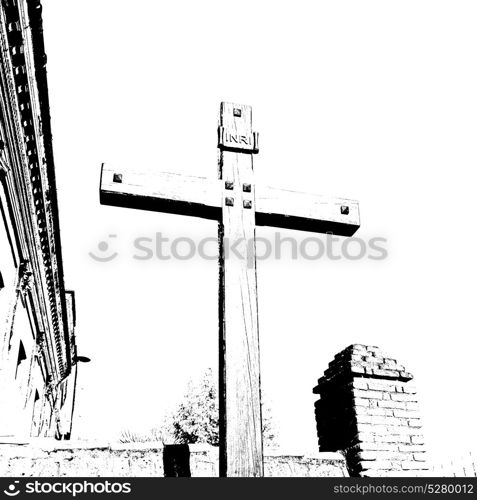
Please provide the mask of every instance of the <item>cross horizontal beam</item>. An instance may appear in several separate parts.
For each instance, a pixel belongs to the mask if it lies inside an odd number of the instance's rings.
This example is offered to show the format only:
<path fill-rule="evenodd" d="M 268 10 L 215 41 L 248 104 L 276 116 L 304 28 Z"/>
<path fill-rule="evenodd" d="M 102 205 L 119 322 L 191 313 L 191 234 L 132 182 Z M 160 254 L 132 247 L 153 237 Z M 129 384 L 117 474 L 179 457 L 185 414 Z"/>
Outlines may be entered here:
<path fill-rule="evenodd" d="M 337 198 L 328 198 L 323 196 L 269 187 L 256 186 L 256 225 L 275 227 L 321 233 L 331 233 L 341 236 L 352 236 L 360 226 L 359 206 L 357 201 Z"/>
<path fill-rule="evenodd" d="M 164 212 L 173 214 L 193 216 L 207 219 L 220 220 L 222 211 L 222 194 L 220 182 L 216 180 L 170 173 L 156 173 L 152 174 L 132 172 L 122 172 L 106 168 L 103 163 L 101 174 L 100 189 L 100 203 L 104 205 L 111 205 L 121 207 Z"/>
<path fill-rule="evenodd" d="M 185 215 L 220 221 L 222 217 L 222 199 L 225 181 L 170 173 L 143 174 L 114 170 L 103 166 L 102 170 L 100 190 L 100 200 L 102 204 Z M 357 201 L 338 198 L 329 198 L 317 195 L 263 186 L 255 186 L 255 221 L 257 225 L 322 233 L 331 233 L 341 236 L 352 236 L 360 226 L 359 207 Z"/>

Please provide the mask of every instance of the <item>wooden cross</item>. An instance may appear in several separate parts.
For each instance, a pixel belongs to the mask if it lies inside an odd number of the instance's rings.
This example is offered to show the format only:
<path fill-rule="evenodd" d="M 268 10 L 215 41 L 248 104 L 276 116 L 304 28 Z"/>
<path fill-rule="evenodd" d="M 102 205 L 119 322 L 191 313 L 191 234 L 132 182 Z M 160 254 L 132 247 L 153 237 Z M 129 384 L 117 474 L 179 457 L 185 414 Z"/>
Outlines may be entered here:
<path fill-rule="evenodd" d="M 260 225 L 350 236 L 359 228 L 359 210 L 357 202 L 343 199 L 326 199 L 320 196 L 254 185 L 253 154 L 258 153 L 258 134 L 252 131 L 252 111 L 250 106 L 221 103 L 218 133 L 219 163 L 219 180 L 164 173 L 149 175 L 122 172 L 102 167 L 100 198 L 102 204 L 157 211 L 217 220 L 219 224 L 220 269 L 219 302 L 220 368 L 219 383 L 220 433 L 220 475 L 246 477 L 263 476 L 263 454 L 261 412 L 257 291 L 255 253 L 255 226 Z M 225 238 L 236 250 L 226 257 L 224 249 Z"/>

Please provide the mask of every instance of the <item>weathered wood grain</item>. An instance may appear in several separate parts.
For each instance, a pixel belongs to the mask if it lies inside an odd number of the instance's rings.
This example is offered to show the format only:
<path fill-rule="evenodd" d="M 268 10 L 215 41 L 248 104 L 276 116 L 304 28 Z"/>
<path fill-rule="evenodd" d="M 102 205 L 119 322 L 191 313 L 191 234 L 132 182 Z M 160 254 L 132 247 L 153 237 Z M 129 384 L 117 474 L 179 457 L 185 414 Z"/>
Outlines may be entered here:
<path fill-rule="evenodd" d="M 103 165 L 100 186 L 100 200 L 101 204 L 155 211 L 199 217 L 208 219 L 219 220 L 221 216 L 222 207 L 221 184 L 218 180 L 168 173 L 147 174 L 113 169 Z"/>
<path fill-rule="evenodd" d="M 235 477 L 263 477 L 263 458 L 260 391 L 260 367 L 255 249 L 255 192 L 253 178 L 252 153 L 220 151 L 219 174 L 223 183 L 222 221 L 219 228 L 220 254 L 220 291 L 219 298 L 221 375 L 220 394 L 221 459 L 220 470 L 222 476 Z M 222 103 L 220 115 L 220 125 L 240 135 L 251 134 L 251 107 Z M 236 252 L 227 252 L 224 241 L 236 247 Z M 241 116 L 236 116 L 239 109 Z"/>
<path fill-rule="evenodd" d="M 142 174 L 103 166 L 101 178 L 100 197 L 101 204 L 165 212 L 217 220 L 222 220 L 222 183 L 211 179 L 167 173 Z M 257 225 L 324 233 L 331 233 L 343 236 L 352 236 L 360 226 L 359 207 L 357 201 L 338 198 L 327 198 L 322 196 L 271 187 L 258 186 L 255 195 L 256 204 L 255 211 L 255 221 Z M 115 177 L 121 176 L 121 182 L 114 182 Z"/>
<path fill-rule="evenodd" d="M 352 236 L 360 226 L 359 207 L 357 201 L 337 198 L 327 198 L 322 196 L 269 187 L 257 187 L 256 198 L 257 202 L 256 211 L 256 225 L 276 227 L 322 233 L 331 233 L 342 236 Z"/>

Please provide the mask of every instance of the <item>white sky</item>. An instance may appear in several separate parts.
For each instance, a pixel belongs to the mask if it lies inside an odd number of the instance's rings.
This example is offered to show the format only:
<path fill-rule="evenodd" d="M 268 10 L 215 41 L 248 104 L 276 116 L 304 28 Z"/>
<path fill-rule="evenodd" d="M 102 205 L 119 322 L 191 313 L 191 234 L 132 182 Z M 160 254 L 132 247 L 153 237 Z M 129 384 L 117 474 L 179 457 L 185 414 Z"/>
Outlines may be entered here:
<path fill-rule="evenodd" d="M 268 261 L 258 263 L 259 305 L 263 386 L 284 447 L 304 450 L 317 449 L 312 388 L 335 354 L 353 342 L 378 345 L 413 372 L 419 392 L 428 447 L 432 452 L 453 456 L 476 447 L 475 372 L 476 342 L 475 289 L 476 276 L 475 185 L 477 122 L 477 3 L 470 1 L 284 1 L 267 2 L 119 0 L 44 0 L 44 20 L 66 281 L 77 294 L 77 333 L 80 354 L 92 357 L 92 363 L 80 366 L 76 421 L 76 437 L 113 437 L 124 429 L 139 430 L 154 426 L 164 412 L 180 400 L 188 381 L 217 363 L 217 263 L 203 260 L 138 262 L 131 258 L 128 247 L 135 236 L 204 237 L 216 236 L 216 224 L 210 221 L 100 206 L 98 193 L 101 162 L 122 168 L 149 169 L 216 177 L 216 122 L 220 100 L 251 104 L 262 147 L 255 161 L 256 182 L 360 200 L 362 223 L 358 236 L 388 238 L 389 259 L 382 261 Z M 95 262 L 87 255 L 109 234 L 118 234 L 115 248 L 121 255 L 108 265 Z M 273 236 L 274 229 L 258 228 L 258 236 Z M 283 230 L 283 236 L 309 236 Z"/>

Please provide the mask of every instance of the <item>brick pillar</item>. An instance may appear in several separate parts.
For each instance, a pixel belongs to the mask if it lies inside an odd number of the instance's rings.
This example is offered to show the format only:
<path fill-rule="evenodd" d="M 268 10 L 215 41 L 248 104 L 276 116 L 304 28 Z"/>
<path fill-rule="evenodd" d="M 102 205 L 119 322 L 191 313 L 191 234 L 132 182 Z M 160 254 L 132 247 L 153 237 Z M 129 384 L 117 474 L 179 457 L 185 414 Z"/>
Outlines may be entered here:
<path fill-rule="evenodd" d="M 312 392 L 321 396 L 315 404 L 315 409 L 320 451 L 341 451 L 345 454 L 350 475 L 363 477 L 384 476 L 415 476 L 426 475 L 427 469 L 415 388 L 409 381 L 414 377 L 394 360 L 386 356 L 376 347 L 354 344 L 337 354 Z"/>

